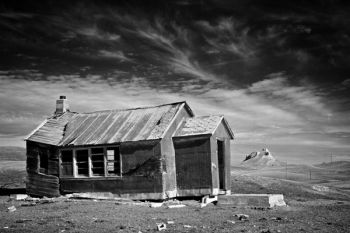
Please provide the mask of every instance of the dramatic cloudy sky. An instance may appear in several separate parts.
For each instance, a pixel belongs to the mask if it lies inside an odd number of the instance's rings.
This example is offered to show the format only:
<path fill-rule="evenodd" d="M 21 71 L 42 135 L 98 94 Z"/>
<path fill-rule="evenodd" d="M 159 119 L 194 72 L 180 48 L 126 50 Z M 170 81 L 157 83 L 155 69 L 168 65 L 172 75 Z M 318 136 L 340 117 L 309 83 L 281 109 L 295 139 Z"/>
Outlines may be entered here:
<path fill-rule="evenodd" d="M 11 145 L 24 146 L 23 138 L 44 119 L 53 113 L 57 97 L 64 94 L 68 97 L 72 111 L 85 112 L 106 109 L 145 106 L 186 100 L 197 115 L 210 114 L 224 114 L 237 137 L 232 144 L 233 161 L 237 162 L 251 152 L 266 147 L 280 160 L 296 163 L 309 163 L 329 161 L 331 152 L 336 160 L 350 159 L 350 16 L 350 7 L 341 1 L 284 1 L 215 0 L 140 1 L 20 1 L 12 0 L 0 2 L 0 146 Z"/>

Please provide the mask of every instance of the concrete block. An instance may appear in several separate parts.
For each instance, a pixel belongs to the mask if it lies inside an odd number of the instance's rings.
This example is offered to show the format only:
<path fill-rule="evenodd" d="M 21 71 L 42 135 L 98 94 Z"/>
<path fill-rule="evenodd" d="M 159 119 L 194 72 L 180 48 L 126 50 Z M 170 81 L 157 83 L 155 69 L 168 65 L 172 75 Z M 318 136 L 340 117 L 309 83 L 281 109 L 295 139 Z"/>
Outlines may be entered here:
<path fill-rule="evenodd" d="M 283 196 L 282 194 L 232 194 L 230 195 L 219 195 L 218 198 L 218 204 L 221 205 L 239 206 L 256 207 L 267 207 L 284 206 L 286 205 L 284 201 Z"/>

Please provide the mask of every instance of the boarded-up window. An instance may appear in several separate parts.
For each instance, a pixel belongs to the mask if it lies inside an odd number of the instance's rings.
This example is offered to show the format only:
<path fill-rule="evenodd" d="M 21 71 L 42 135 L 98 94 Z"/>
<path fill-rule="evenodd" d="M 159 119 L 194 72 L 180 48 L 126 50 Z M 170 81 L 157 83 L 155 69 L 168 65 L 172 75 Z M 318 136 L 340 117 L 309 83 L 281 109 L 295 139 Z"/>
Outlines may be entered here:
<path fill-rule="evenodd" d="M 88 151 L 87 149 L 85 150 L 76 150 L 76 160 L 77 170 L 77 174 L 83 176 L 89 176 L 89 170 L 88 155 Z"/>
<path fill-rule="evenodd" d="M 44 148 L 39 148 L 38 152 L 39 160 L 39 171 L 40 173 L 47 174 L 48 172 L 48 150 Z"/>
<path fill-rule="evenodd" d="M 120 154 L 119 147 L 110 147 L 112 148 L 107 148 L 107 174 L 111 176 L 120 176 L 121 174 L 121 167 Z"/>
<path fill-rule="evenodd" d="M 71 150 L 64 150 L 62 151 L 61 152 L 61 172 L 62 176 L 73 176 L 73 151 Z"/>
<path fill-rule="evenodd" d="M 95 176 L 104 176 L 105 171 L 104 166 L 104 152 L 103 148 L 91 148 L 91 153 L 92 171 L 92 175 Z"/>

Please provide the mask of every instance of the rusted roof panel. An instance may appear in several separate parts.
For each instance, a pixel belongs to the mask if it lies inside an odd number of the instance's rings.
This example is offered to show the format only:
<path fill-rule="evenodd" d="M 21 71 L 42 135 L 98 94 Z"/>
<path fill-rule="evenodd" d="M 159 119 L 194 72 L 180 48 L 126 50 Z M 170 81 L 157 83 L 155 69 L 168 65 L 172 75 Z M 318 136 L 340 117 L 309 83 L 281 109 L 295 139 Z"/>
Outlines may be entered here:
<path fill-rule="evenodd" d="M 120 142 L 148 140 L 160 139 L 168 127 L 175 115 L 181 107 L 184 107 L 192 114 L 191 110 L 185 102 L 176 103 L 151 107 L 140 108 L 121 110 L 112 110 L 87 113 L 66 113 L 56 119 L 52 118 L 48 119 L 47 122 L 37 129 L 27 140 L 36 141 L 59 146 L 69 146 L 111 144 Z"/>
<path fill-rule="evenodd" d="M 232 139 L 233 139 L 233 135 L 231 129 L 227 128 L 228 126 L 223 116 L 213 115 L 209 115 L 211 116 L 202 116 L 190 118 L 187 119 L 177 131 L 175 134 L 175 137 L 190 136 L 196 135 L 213 134 L 221 122 L 223 121 L 225 126 L 227 129 Z"/>

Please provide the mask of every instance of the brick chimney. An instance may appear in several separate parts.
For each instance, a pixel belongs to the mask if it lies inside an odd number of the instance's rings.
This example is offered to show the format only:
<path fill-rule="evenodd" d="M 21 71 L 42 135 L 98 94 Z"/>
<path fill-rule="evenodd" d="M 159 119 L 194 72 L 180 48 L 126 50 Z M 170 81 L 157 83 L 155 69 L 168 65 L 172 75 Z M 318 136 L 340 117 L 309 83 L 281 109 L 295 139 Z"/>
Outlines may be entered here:
<path fill-rule="evenodd" d="M 66 96 L 60 96 L 58 100 L 56 100 L 56 109 L 55 114 L 62 114 L 69 110 L 68 99 L 67 101 Z"/>

